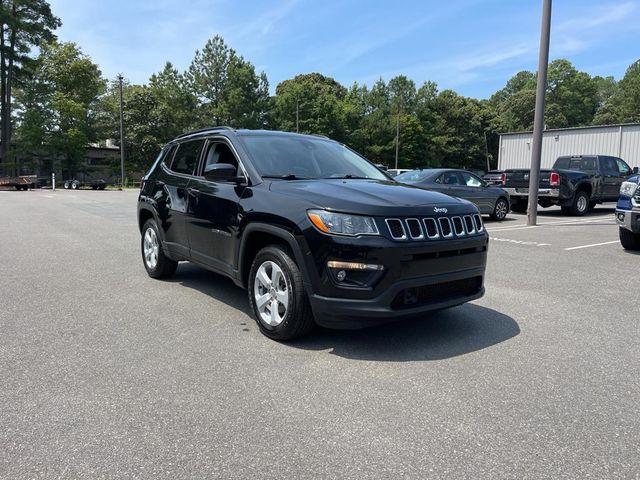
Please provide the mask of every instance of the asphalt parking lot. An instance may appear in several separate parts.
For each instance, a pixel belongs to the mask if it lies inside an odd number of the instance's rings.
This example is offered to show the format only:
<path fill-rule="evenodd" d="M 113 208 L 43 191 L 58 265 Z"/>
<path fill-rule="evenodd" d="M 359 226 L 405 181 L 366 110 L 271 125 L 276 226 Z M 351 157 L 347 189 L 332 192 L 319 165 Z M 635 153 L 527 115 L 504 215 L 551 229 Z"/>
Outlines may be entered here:
<path fill-rule="evenodd" d="M 621 250 L 610 204 L 579 219 L 561 216 L 559 210 L 540 210 L 541 227 L 527 228 L 525 216 L 512 214 L 504 223 L 486 222 L 492 237 L 486 281 L 486 296 L 476 302 L 414 321 L 351 332 L 322 330 L 303 340 L 281 345 L 262 336 L 249 316 L 246 294 L 224 278 L 184 263 L 171 281 L 148 279 L 141 262 L 135 213 L 137 192 L 0 191 L 0 478 L 542 478 L 638 478 L 640 474 L 640 311 L 637 287 L 640 256 Z"/>

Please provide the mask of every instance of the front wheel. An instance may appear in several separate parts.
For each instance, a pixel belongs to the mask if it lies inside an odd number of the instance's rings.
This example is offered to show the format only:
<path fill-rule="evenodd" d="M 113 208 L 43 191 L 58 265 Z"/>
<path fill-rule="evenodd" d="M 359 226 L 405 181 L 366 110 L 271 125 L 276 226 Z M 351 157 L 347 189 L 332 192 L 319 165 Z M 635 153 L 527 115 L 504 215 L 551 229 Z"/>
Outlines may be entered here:
<path fill-rule="evenodd" d="M 491 214 L 491 218 L 498 221 L 501 221 L 505 219 L 509 210 L 509 205 L 506 199 L 502 198 L 499 198 L 496 203 L 494 209 L 493 213 Z"/>
<path fill-rule="evenodd" d="M 249 301 L 256 321 L 261 332 L 268 337 L 277 340 L 288 340 L 299 337 L 311 331 L 315 324 L 307 296 L 304 288 L 302 275 L 290 252 L 281 246 L 274 245 L 263 248 L 256 256 L 252 264 L 248 281 L 248 289 Z"/>
<path fill-rule="evenodd" d="M 65 189 L 69 189 L 70 187 L 70 183 L 68 180 L 64 182 L 63 188 Z"/>
<path fill-rule="evenodd" d="M 619 228 L 619 236 L 622 247 L 627 250 L 640 251 L 640 233 L 634 233 L 624 228 Z"/>
<path fill-rule="evenodd" d="M 158 279 L 163 278 L 167 278 L 173 275 L 177 268 L 178 262 L 168 258 L 164 253 L 161 244 L 158 228 L 155 220 L 151 219 L 145 223 L 142 231 L 141 246 L 141 250 L 143 259 L 143 263 L 147 272 L 150 277 Z"/>
<path fill-rule="evenodd" d="M 73 181 L 70 186 L 72 190 L 78 190 L 80 186 L 79 182 L 77 181 Z"/>

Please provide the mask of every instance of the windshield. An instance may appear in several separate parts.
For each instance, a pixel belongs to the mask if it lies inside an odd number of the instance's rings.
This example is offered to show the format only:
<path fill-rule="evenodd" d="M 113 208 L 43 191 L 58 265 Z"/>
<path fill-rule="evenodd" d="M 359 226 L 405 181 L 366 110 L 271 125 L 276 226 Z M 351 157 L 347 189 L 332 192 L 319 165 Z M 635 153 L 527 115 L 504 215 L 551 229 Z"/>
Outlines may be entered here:
<path fill-rule="evenodd" d="M 315 139 L 301 136 L 248 135 L 243 137 L 245 145 L 259 174 L 263 177 L 270 178 L 300 179 L 335 178 L 362 178 L 382 180 L 389 180 L 387 176 L 362 157 L 345 147 L 335 142 L 319 138 Z"/>
<path fill-rule="evenodd" d="M 428 170 L 414 170 L 407 172 L 403 173 L 395 177 L 395 180 L 401 182 L 419 182 L 425 180 L 432 172 Z"/>

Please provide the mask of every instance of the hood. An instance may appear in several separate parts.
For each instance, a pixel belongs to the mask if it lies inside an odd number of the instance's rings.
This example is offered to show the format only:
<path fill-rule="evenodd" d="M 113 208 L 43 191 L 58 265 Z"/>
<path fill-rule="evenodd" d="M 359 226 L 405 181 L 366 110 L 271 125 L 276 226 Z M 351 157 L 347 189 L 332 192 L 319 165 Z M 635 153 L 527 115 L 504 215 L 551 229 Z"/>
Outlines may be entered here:
<path fill-rule="evenodd" d="M 271 191 L 284 195 L 298 198 L 309 204 L 309 208 L 320 208 L 340 212 L 378 216 L 410 216 L 417 215 L 426 216 L 435 214 L 434 208 L 447 208 L 449 214 L 473 213 L 477 212 L 476 207 L 470 202 L 440 193 L 426 190 L 416 187 L 391 181 L 344 179 L 334 180 L 315 180 L 273 181 L 270 186 Z"/>

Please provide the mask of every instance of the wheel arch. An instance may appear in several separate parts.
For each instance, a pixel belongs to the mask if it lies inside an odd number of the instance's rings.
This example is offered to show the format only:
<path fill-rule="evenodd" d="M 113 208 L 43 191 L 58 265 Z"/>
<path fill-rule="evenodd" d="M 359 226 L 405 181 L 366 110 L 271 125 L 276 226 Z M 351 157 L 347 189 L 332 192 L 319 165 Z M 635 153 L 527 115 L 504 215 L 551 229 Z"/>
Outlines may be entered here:
<path fill-rule="evenodd" d="M 290 249 L 307 285 L 309 284 L 308 272 L 305 267 L 304 258 L 302 251 L 295 237 L 289 230 L 275 225 L 260 223 L 251 223 L 245 228 L 240 245 L 238 257 L 238 284 L 245 288 L 247 287 L 249 274 L 253 260 L 259 251 L 263 248 L 269 245 L 282 245 Z"/>

